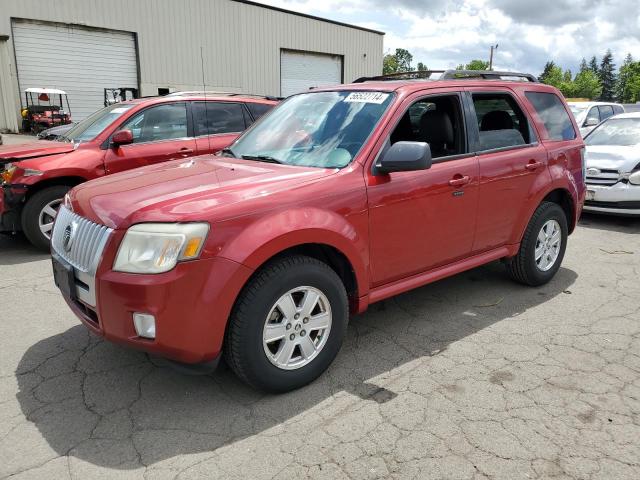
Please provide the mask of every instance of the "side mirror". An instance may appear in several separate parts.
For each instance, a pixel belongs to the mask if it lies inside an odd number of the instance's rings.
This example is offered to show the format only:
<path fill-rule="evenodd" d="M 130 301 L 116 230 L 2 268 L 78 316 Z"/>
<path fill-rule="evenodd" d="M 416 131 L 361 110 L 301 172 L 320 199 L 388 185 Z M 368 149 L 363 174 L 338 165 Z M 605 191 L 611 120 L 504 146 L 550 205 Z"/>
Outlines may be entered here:
<path fill-rule="evenodd" d="M 432 162 L 432 158 L 429 144 L 424 142 L 400 141 L 393 144 L 378 161 L 375 167 L 377 172 L 386 173 L 430 169 Z"/>
<path fill-rule="evenodd" d="M 133 143 L 133 139 L 134 140 L 132 131 L 128 129 L 123 129 L 115 132 L 112 137 L 111 142 L 113 146 L 118 146 L 125 145 Z"/>
<path fill-rule="evenodd" d="M 587 118 L 584 124 L 584 126 L 589 127 L 595 126 L 599 123 L 598 119 L 597 119 L 593 117 L 588 117 L 590 118 Z"/>

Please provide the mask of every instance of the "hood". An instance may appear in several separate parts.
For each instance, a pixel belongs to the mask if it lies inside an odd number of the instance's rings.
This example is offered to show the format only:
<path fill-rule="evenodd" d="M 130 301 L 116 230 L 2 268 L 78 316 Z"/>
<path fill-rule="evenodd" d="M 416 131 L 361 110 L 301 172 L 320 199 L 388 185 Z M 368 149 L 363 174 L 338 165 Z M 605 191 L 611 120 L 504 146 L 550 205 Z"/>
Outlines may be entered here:
<path fill-rule="evenodd" d="M 123 229 L 140 222 L 154 222 L 217 221 L 222 219 L 224 210 L 242 201 L 246 206 L 247 212 L 274 205 L 273 195 L 284 190 L 290 191 L 306 183 L 328 177 L 338 170 L 292 166 L 212 156 L 204 156 L 168 162 L 111 175 L 84 183 L 73 189 L 70 196 L 74 211 L 95 222 L 117 229 Z"/>
<path fill-rule="evenodd" d="M 21 144 L 7 145 L 0 146 L 0 165 L 10 162 L 14 162 L 31 158 L 67 153 L 73 151 L 75 148 L 73 143 L 40 140 L 27 142 Z"/>
<path fill-rule="evenodd" d="M 586 146 L 586 168 L 613 169 L 625 173 L 631 172 L 640 162 L 640 146 L 618 146 L 606 145 L 604 146 Z"/>

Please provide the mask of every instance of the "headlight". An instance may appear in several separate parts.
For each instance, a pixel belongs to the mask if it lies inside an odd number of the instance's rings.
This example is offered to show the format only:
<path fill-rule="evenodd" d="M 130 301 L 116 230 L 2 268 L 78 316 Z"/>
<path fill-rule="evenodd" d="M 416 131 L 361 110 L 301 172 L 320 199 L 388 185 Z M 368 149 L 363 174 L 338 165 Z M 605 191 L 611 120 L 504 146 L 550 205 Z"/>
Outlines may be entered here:
<path fill-rule="evenodd" d="M 4 167 L 4 169 L 1 174 L 2 181 L 5 183 L 10 183 L 10 181 L 18 167 L 10 163 L 7 163 Z"/>
<path fill-rule="evenodd" d="M 630 183 L 634 185 L 640 185 L 640 170 L 630 174 L 628 178 Z"/>
<path fill-rule="evenodd" d="M 121 272 L 155 274 L 166 272 L 174 268 L 178 261 L 196 259 L 200 254 L 209 230 L 209 224 L 203 223 L 168 224 L 164 223 L 146 223 L 135 225 L 129 228 L 120 246 L 114 265 L 113 270 Z"/>
<path fill-rule="evenodd" d="M 38 170 L 30 169 L 23 169 L 11 163 L 7 163 L 4 168 L 4 170 L 1 175 L 4 183 L 10 183 L 13 179 L 17 177 L 21 177 L 38 176 L 43 175 L 44 172 Z"/>

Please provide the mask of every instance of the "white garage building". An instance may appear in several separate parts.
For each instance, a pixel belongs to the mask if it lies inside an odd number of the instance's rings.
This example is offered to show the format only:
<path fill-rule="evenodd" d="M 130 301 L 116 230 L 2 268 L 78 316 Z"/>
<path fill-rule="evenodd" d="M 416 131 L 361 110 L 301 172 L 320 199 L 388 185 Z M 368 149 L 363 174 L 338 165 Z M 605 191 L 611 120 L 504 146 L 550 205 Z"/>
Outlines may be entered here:
<path fill-rule="evenodd" d="M 382 71 L 383 33 L 242 0 L 32 0 L 2 0 L 0 11 L 0 130 L 18 131 L 25 88 L 40 87 L 63 89 L 68 93 L 73 119 L 77 122 L 104 105 L 104 88 L 137 88 L 143 96 L 163 94 L 178 90 L 202 90 L 204 84 L 207 90 L 228 91 L 278 96 L 286 96 L 316 86 L 348 82 L 360 76 L 375 75 Z"/>

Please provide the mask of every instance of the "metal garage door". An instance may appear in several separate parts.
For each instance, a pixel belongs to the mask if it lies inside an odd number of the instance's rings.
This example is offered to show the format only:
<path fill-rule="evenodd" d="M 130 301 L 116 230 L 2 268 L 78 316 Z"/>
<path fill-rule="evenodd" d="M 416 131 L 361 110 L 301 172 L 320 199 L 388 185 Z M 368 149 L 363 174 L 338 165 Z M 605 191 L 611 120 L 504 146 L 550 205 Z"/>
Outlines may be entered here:
<path fill-rule="evenodd" d="M 137 62 L 135 40 L 132 33 L 89 28 L 59 24 L 15 20 L 12 24 L 12 29 L 19 83 L 23 104 L 25 99 L 23 93 L 26 88 L 41 87 L 62 89 L 68 93 L 73 121 L 81 120 L 100 108 L 104 106 L 104 88 L 113 88 L 126 87 L 138 88 Z"/>
<path fill-rule="evenodd" d="M 334 85 L 342 83 L 342 72 L 343 68 L 341 56 L 333 55 L 283 50 L 281 52 L 281 95 L 286 97 L 292 94 L 308 90 L 311 87 Z"/>

